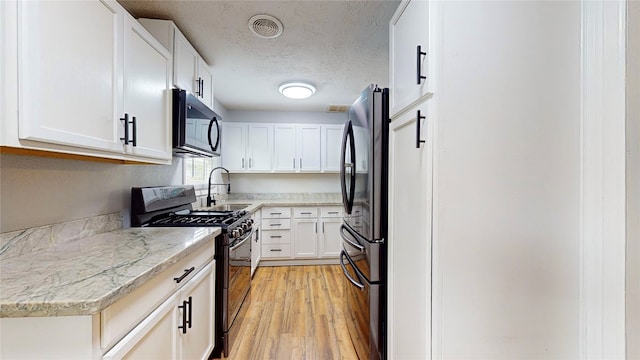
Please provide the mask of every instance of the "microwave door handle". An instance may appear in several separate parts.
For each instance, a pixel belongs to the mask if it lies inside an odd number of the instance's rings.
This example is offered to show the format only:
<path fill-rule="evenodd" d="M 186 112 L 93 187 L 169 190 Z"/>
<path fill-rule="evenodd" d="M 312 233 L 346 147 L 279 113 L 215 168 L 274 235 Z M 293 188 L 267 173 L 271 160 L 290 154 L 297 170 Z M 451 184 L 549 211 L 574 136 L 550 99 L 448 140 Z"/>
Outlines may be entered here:
<path fill-rule="evenodd" d="M 208 130 L 208 139 L 209 147 L 210 145 L 212 151 L 216 151 L 218 148 L 220 140 L 220 131 L 219 124 L 216 117 L 215 117 L 211 119 Z M 217 130 L 216 144 L 212 144 L 211 132 L 213 128 L 214 122 Z"/>

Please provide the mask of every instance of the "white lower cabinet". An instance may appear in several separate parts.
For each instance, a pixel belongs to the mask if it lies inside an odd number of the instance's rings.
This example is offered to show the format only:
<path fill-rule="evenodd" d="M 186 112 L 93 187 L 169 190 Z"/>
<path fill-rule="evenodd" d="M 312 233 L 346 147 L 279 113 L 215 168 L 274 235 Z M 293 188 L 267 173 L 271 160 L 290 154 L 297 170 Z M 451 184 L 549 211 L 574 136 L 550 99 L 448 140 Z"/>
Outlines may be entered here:
<path fill-rule="evenodd" d="M 175 359 L 180 360 L 207 359 L 213 349 L 214 341 L 214 263 L 211 263 L 194 276 L 182 289 L 167 300 L 137 326 L 110 350 L 104 355 L 103 360 L 130 359 Z"/>
<path fill-rule="evenodd" d="M 423 103 L 390 123 L 390 142 L 389 197 L 390 201 L 388 255 L 388 358 L 393 359 L 428 359 L 431 355 L 431 233 L 432 145 L 432 127 L 428 116 L 422 120 L 417 118 L 417 111 L 421 109 L 421 114 L 427 114 L 427 103 Z M 426 141 L 416 148 L 416 129 L 417 121 L 421 121 L 421 138 Z"/>
<path fill-rule="evenodd" d="M 309 207 L 297 207 L 293 209 L 294 215 L 293 227 L 294 239 L 294 257 L 299 258 L 314 258 L 318 256 L 318 209 Z"/>
<path fill-rule="evenodd" d="M 342 221 L 343 211 L 341 206 L 333 206 L 331 207 L 324 207 L 320 208 L 321 213 L 319 231 L 318 256 L 324 258 L 337 258 L 339 255 L 342 248 L 342 241 L 339 232 Z"/>

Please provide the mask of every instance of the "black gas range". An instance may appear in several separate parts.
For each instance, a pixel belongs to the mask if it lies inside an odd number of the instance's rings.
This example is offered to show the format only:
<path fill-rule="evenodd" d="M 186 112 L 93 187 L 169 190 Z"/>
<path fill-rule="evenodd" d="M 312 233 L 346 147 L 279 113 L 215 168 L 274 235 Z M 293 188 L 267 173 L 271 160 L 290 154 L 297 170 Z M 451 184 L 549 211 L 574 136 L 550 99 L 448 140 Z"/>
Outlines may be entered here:
<path fill-rule="evenodd" d="M 197 201 L 194 186 L 162 186 L 158 187 L 132 187 L 131 204 L 131 225 L 137 227 L 200 227 L 213 226 L 222 228 L 221 234 L 216 238 L 215 253 L 216 267 L 215 312 L 216 316 L 215 347 L 211 357 L 228 357 L 231 346 L 237 335 L 240 320 L 247 308 L 250 297 L 251 237 L 254 231 L 251 214 L 245 211 L 216 211 L 194 210 L 192 204 Z"/>

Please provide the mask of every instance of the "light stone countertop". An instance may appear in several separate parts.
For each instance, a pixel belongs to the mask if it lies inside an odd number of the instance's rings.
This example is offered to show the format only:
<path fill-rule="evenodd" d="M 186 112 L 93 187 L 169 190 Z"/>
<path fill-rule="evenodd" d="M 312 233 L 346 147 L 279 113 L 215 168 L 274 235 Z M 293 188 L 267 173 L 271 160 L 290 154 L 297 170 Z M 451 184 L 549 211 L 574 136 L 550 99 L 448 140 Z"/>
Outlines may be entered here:
<path fill-rule="evenodd" d="M 231 194 L 216 201 L 217 205 L 226 204 L 246 204 L 249 206 L 243 210 L 253 213 L 263 207 L 274 206 L 287 206 L 291 207 L 304 206 L 343 206 L 342 201 L 341 194 L 335 193 L 320 194 L 312 193 L 295 193 L 291 194 Z M 202 207 L 203 211 L 210 208 Z"/>
<path fill-rule="evenodd" d="M 57 241 L 51 245 L 27 252 L 22 245 L 27 240 L 17 241 L 26 231 L 4 235 L 0 250 L 0 317 L 70 316 L 75 315 L 89 315 L 97 313 L 140 286 L 148 280 L 203 246 L 210 237 L 218 235 L 221 230 L 217 227 L 159 227 L 122 229 L 64 241 Z"/>

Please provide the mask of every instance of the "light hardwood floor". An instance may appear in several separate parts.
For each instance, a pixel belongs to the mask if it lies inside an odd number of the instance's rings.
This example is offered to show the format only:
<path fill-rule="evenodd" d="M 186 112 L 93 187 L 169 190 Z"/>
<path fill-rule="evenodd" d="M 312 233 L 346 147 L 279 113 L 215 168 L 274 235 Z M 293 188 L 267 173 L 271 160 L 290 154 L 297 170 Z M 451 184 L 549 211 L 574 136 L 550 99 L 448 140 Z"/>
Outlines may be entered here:
<path fill-rule="evenodd" d="M 347 329 L 345 306 L 345 293 L 342 270 L 339 265 L 318 266 L 258 267 L 252 281 L 251 302 L 240 327 L 238 340 L 233 344 L 229 359 L 239 360 L 252 359 L 304 360 L 358 359 Z"/>

